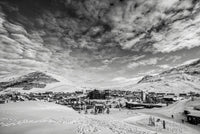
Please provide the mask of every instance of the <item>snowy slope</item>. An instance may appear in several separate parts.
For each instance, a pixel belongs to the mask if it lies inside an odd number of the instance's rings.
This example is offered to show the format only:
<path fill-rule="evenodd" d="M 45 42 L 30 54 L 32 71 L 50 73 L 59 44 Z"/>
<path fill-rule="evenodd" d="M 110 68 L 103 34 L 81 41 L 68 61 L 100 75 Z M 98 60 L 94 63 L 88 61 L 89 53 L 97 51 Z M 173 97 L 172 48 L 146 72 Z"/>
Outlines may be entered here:
<path fill-rule="evenodd" d="M 55 133 L 62 134 L 122 134 L 155 134 L 157 131 L 157 134 L 166 134 L 170 133 L 177 134 L 198 134 L 199 132 L 189 127 L 184 124 L 177 123 L 171 120 L 155 116 L 155 118 L 159 118 L 161 120 L 165 120 L 167 129 L 163 130 L 161 122 L 156 122 L 156 127 L 152 127 L 148 125 L 149 115 L 140 113 L 132 114 L 134 113 L 128 115 L 125 110 L 120 111 L 112 109 L 110 114 L 101 114 L 97 115 L 89 114 L 82 114 L 84 113 L 79 114 L 68 107 L 46 102 L 36 101 L 38 102 L 29 101 L 27 102 L 9 103 L 0 105 L 0 127 L 1 133 L 6 134 L 23 134 L 21 133 L 30 134 L 40 133 L 45 134 Z M 118 115 L 127 116 L 119 119 Z"/>
<path fill-rule="evenodd" d="M 200 60 L 198 60 L 188 65 L 184 65 L 168 70 L 163 72 L 157 75 L 153 76 L 149 76 L 149 75 L 144 77 L 135 85 L 131 85 L 125 88 L 132 89 L 139 89 L 147 91 L 164 92 L 173 92 L 177 93 L 194 91 L 196 92 L 200 92 Z"/>
<path fill-rule="evenodd" d="M 0 88 L 2 92 L 10 92 L 14 91 L 23 92 L 44 92 L 48 91 L 61 92 L 71 92 L 77 89 L 77 87 L 71 85 L 70 81 L 64 78 L 54 74 L 39 72 L 32 72 L 27 74 L 21 75 L 16 75 L 12 77 L 10 75 L 8 78 L 4 77 L 4 81 L 0 82 Z"/>

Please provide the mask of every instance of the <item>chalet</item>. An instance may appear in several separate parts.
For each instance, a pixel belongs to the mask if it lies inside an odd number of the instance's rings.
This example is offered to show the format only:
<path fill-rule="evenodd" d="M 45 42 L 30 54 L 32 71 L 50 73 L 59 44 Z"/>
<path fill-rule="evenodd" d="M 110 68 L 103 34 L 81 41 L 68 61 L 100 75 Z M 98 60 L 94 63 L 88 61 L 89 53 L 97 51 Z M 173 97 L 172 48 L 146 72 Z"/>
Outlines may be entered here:
<path fill-rule="evenodd" d="M 118 94 L 117 93 L 113 93 L 111 96 L 114 98 L 117 98 L 118 96 Z"/>
<path fill-rule="evenodd" d="M 134 91 L 133 94 L 137 96 L 141 96 L 141 93 L 143 92 L 139 91 Z"/>
<path fill-rule="evenodd" d="M 16 94 L 12 94 L 11 100 L 15 102 L 17 102 L 19 99 L 18 95 Z"/>
<path fill-rule="evenodd" d="M 164 97 L 166 93 L 157 93 L 157 97 Z"/>
<path fill-rule="evenodd" d="M 164 100 L 163 99 L 166 94 L 164 93 L 157 93 L 156 96 L 156 102 L 159 103 L 164 103 Z"/>
<path fill-rule="evenodd" d="M 194 110 L 196 110 L 200 111 L 200 105 L 196 106 L 194 106 Z"/>
<path fill-rule="evenodd" d="M 111 90 L 104 90 L 105 94 L 105 99 L 111 99 Z"/>
<path fill-rule="evenodd" d="M 132 93 L 131 91 L 125 91 L 125 95 L 128 95 Z"/>
<path fill-rule="evenodd" d="M 105 92 L 100 91 L 95 89 L 96 90 L 94 90 L 90 92 L 89 92 L 87 97 L 90 99 L 106 99 L 106 95 Z"/>
<path fill-rule="evenodd" d="M 88 93 L 92 91 L 93 90 L 87 90 L 84 92 Z"/>
<path fill-rule="evenodd" d="M 126 102 L 126 103 L 125 107 L 129 109 L 140 109 L 144 108 L 144 105 L 141 104 L 136 102 Z"/>
<path fill-rule="evenodd" d="M 4 104 L 6 101 L 1 99 L 0 102 L 0 104 Z"/>
<path fill-rule="evenodd" d="M 195 94 L 196 97 L 200 97 L 200 94 L 198 93 Z"/>
<path fill-rule="evenodd" d="M 142 101 L 146 101 L 146 94 L 142 91 L 134 91 L 133 94 L 137 99 L 138 100 Z"/>
<path fill-rule="evenodd" d="M 167 95 L 175 96 L 175 93 L 167 93 Z"/>
<path fill-rule="evenodd" d="M 180 92 L 179 97 L 187 97 L 187 93 L 181 93 Z"/>
<path fill-rule="evenodd" d="M 75 94 L 77 95 L 81 95 L 85 92 L 81 91 L 75 91 Z"/>
<path fill-rule="evenodd" d="M 156 93 L 154 92 L 148 92 L 148 94 L 152 96 L 156 96 Z"/>
<path fill-rule="evenodd" d="M 135 95 L 131 94 L 127 95 L 125 95 L 125 99 L 129 101 L 135 101 L 136 98 Z"/>
<path fill-rule="evenodd" d="M 17 97 L 19 98 L 18 99 L 21 101 L 27 101 L 27 98 L 21 95 Z"/>
<path fill-rule="evenodd" d="M 149 103 L 153 103 L 154 104 L 162 102 L 162 97 L 158 97 L 157 94 L 158 93 L 153 92 L 149 92 L 146 96 L 146 102 Z"/>
<path fill-rule="evenodd" d="M 64 101 L 68 102 L 69 105 L 73 105 L 77 103 L 78 102 L 78 98 L 74 97 L 69 97 L 71 98 L 68 98 Z"/>
<path fill-rule="evenodd" d="M 189 92 L 188 95 L 191 96 L 195 96 L 196 93 L 194 92 Z"/>
<path fill-rule="evenodd" d="M 87 95 L 83 94 L 79 95 L 78 94 L 77 99 L 80 101 L 85 101 L 83 100 L 87 99 Z"/>
<path fill-rule="evenodd" d="M 44 95 L 51 96 L 54 94 L 52 93 L 54 92 L 51 91 L 43 93 Z"/>
<path fill-rule="evenodd" d="M 95 114 L 102 113 L 103 113 L 105 109 L 105 105 L 101 104 L 95 104 Z"/>
<path fill-rule="evenodd" d="M 163 97 L 163 101 L 168 105 L 169 104 L 173 104 L 171 103 L 175 102 L 175 98 L 174 95 L 166 95 Z"/>
<path fill-rule="evenodd" d="M 196 125 L 200 124 L 200 113 L 199 112 L 197 113 L 196 111 L 195 113 L 191 113 L 187 115 L 187 121 L 192 124 Z"/>
<path fill-rule="evenodd" d="M 132 102 L 126 102 L 126 108 L 131 109 L 136 109 L 149 108 L 155 108 L 153 107 L 159 108 L 163 106 L 164 105 L 156 104 L 148 104 L 144 103 Z"/>
<path fill-rule="evenodd" d="M 144 102 L 146 102 L 146 99 L 147 93 L 146 93 L 143 91 L 141 91 L 141 100 Z"/>

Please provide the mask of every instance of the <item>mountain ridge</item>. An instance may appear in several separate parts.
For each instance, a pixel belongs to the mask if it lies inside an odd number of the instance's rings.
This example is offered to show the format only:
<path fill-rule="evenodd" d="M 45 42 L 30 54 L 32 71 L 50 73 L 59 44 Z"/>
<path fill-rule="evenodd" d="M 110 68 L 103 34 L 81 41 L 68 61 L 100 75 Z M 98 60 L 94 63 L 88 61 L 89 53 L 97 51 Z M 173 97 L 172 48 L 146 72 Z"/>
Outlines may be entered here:
<path fill-rule="evenodd" d="M 153 76 L 149 75 L 145 76 L 139 81 L 138 82 L 138 83 L 149 82 L 147 81 L 155 78 L 159 76 L 158 75 L 162 77 L 167 76 L 165 75 L 183 74 L 187 74 L 193 76 L 200 76 L 200 59 L 197 60 L 189 64 L 176 67 L 169 70 L 164 71 L 161 73 L 157 75 Z M 157 81 L 159 81 L 162 79 L 157 79 Z"/>
<path fill-rule="evenodd" d="M 36 72 L 32 72 L 25 75 L 20 76 L 15 78 L 13 78 L 9 80 L 4 82 L 0 82 L 0 91 L 4 90 L 8 88 L 13 88 L 17 87 L 18 88 L 22 88 L 24 90 L 30 90 L 35 87 L 38 88 L 42 88 L 46 87 L 46 85 L 50 83 L 59 82 L 59 81 L 44 73 L 37 71 Z"/>
<path fill-rule="evenodd" d="M 128 86 L 127 88 L 132 90 L 139 89 L 145 91 L 164 92 L 173 92 L 178 93 L 194 91 L 195 92 L 200 92 L 200 59 L 197 60 L 187 65 L 182 65 L 162 72 L 159 74 L 153 76 L 149 75 L 144 76 L 137 84 Z"/>

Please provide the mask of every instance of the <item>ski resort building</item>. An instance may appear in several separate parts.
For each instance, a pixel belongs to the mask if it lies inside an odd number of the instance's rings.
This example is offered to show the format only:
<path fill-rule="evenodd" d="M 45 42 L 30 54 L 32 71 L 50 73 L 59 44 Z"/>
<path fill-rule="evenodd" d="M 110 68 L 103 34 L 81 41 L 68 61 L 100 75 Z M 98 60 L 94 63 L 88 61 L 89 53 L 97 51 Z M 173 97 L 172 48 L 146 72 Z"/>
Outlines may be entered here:
<path fill-rule="evenodd" d="M 200 124 L 200 114 L 198 113 L 190 113 L 192 114 L 188 114 L 187 117 L 187 121 L 192 124 L 196 125 Z"/>

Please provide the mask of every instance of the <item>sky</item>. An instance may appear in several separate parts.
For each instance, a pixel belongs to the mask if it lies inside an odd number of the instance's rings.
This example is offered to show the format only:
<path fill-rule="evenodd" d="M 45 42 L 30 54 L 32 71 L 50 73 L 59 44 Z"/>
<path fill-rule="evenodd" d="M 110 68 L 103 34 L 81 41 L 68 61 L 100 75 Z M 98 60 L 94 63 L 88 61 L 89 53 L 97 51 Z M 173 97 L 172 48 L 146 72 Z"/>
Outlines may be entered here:
<path fill-rule="evenodd" d="M 68 80 L 70 84 L 88 87 L 120 87 L 136 83 L 145 75 L 154 75 L 169 69 L 200 58 L 200 2 L 197 0 L 73 0 L 64 0 L 60 1 L 52 0 L 45 0 L 41 2 L 40 0 L 2 0 L 0 3 L 0 75 L 4 76 L 36 71 L 46 72 L 58 75 Z"/>

